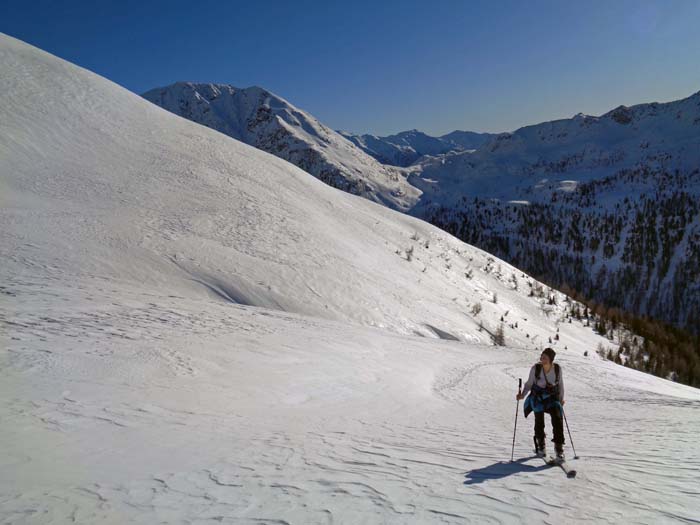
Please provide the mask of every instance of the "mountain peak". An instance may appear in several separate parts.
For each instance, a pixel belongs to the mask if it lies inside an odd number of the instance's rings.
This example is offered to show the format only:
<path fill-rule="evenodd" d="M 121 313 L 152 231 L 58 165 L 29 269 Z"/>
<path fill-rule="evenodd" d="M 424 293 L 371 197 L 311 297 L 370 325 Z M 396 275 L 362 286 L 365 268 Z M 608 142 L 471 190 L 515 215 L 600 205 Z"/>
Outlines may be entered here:
<path fill-rule="evenodd" d="M 625 125 L 629 124 L 633 121 L 634 115 L 633 111 L 628 107 L 624 105 L 620 105 L 605 115 L 613 120 L 619 124 Z"/>
<path fill-rule="evenodd" d="M 286 160 L 334 187 L 404 210 L 411 199 L 417 198 L 418 192 L 409 185 L 404 178 L 398 178 L 382 165 L 346 139 L 349 135 L 342 135 L 328 128 L 311 115 L 293 105 L 281 97 L 260 86 L 240 88 L 225 84 L 197 83 L 185 82 L 149 91 L 143 97 L 171 112 L 221 132 L 231 137 Z"/>

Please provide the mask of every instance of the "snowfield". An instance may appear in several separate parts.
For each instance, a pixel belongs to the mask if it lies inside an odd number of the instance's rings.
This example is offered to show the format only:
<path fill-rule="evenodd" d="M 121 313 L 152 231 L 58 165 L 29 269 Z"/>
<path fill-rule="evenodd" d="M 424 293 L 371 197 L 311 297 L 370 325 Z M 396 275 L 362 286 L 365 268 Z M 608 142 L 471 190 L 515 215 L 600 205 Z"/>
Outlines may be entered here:
<path fill-rule="evenodd" d="M 12 38 L 0 36 L 0 524 L 93 523 L 586 523 L 699 523 L 700 391 L 602 361 L 595 349 L 615 345 L 576 320 L 569 322 L 565 296 L 545 289 L 518 270 L 418 220 L 329 187 L 289 163 L 169 113 L 102 78 Z M 573 480 L 531 455 L 532 417 L 518 420 L 514 463 L 510 462 L 517 385 L 551 337 L 567 386 L 567 416 L 579 459 L 568 461 L 580 472 Z M 506 347 L 491 344 L 502 325 Z"/>

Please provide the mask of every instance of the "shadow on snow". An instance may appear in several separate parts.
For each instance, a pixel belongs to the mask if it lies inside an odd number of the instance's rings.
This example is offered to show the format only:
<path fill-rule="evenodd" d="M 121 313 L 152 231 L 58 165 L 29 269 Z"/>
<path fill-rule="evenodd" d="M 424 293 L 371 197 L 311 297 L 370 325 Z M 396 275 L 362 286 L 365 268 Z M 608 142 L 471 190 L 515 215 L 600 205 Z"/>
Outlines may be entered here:
<path fill-rule="evenodd" d="M 552 467 L 543 462 L 540 466 L 535 466 L 525 463 L 539 457 L 535 456 L 518 459 L 512 462 L 508 461 L 501 461 L 488 466 L 465 473 L 465 479 L 464 484 L 469 485 L 481 483 L 485 481 L 504 478 L 508 476 L 522 472 L 534 472 L 550 468 Z"/>

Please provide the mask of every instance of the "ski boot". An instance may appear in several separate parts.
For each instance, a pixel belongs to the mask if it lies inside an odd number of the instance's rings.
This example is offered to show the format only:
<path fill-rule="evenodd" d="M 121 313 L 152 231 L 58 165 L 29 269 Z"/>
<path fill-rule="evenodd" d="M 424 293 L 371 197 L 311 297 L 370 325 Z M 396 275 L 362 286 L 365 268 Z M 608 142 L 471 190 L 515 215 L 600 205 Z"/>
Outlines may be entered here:
<path fill-rule="evenodd" d="M 546 457 L 546 449 L 545 438 L 542 438 L 541 440 L 534 436 L 535 452 L 538 457 Z"/>
<path fill-rule="evenodd" d="M 561 443 L 555 443 L 555 448 L 556 456 L 555 461 L 559 462 L 560 463 L 565 461 L 565 458 L 563 448 L 563 444 Z"/>

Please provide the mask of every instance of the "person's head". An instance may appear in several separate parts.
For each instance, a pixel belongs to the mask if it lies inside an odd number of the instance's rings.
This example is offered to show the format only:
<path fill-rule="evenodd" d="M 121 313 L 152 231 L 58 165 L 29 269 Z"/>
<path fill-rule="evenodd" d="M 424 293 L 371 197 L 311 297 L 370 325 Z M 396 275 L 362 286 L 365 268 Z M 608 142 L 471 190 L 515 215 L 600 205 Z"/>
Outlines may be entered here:
<path fill-rule="evenodd" d="M 543 365 L 551 365 L 553 362 L 556 355 L 556 352 L 551 348 L 548 348 L 544 349 L 540 357 L 540 363 Z"/>

